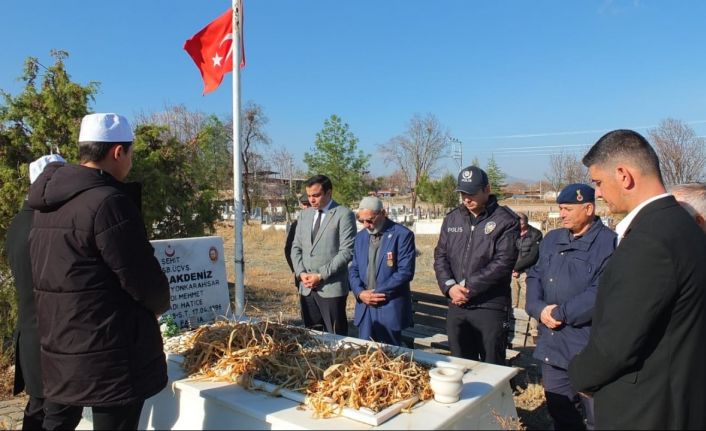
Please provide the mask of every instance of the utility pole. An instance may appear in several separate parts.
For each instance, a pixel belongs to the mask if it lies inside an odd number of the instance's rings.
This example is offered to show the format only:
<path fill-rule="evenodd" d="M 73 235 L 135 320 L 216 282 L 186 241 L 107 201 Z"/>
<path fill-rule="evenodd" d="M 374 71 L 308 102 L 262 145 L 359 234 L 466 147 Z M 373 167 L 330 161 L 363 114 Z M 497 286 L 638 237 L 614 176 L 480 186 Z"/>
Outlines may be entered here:
<path fill-rule="evenodd" d="M 454 137 L 450 137 L 449 140 L 452 144 L 451 154 L 451 158 L 455 160 L 458 164 L 458 171 L 463 167 L 463 146 L 462 141 Z"/>
<path fill-rule="evenodd" d="M 289 184 L 290 194 L 293 194 L 293 157 L 290 155 L 288 162 L 289 162 Z"/>

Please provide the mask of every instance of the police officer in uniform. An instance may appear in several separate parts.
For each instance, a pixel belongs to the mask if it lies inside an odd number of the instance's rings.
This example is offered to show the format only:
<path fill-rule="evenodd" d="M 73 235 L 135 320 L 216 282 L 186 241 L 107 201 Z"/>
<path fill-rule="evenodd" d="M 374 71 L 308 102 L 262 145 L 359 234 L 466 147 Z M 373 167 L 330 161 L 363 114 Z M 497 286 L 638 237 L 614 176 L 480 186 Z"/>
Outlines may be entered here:
<path fill-rule="evenodd" d="M 555 429 L 593 429 L 593 399 L 579 396 L 571 386 L 567 370 L 570 361 L 588 342 L 599 277 L 614 250 L 616 234 L 601 222 L 595 214 L 594 190 L 586 184 L 570 184 L 561 191 L 557 198 L 563 227 L 549 232 L 540 244 L 538 263 L 527 272 L 527 286 L 526 311 L 539 321 L 540 336 L 533 356 L 541 361 L 543 381 L 548 410 L 554 421 Z"/>
<path fill-rule="evenodd" d="M 492 194 L 487 175 L 483 170 L 475 166 L 468 166 L 459 172 L 456 191 L 461 194 L 462 204 L 447 214 L 443 222 L 438 242 L 434 254 L 434 268 L 440 290 L 449 300 L 447 327 L 450 349 L 453 356 L 491 363 L 504 365 L 506 337 L 504 326 L 510 305 L 510 283 L 512 272 L 518 256 L 516 242 L 519 237 L 519 223 L 517 215 L 505 207 L 498 205 L 497 198 Z"/>

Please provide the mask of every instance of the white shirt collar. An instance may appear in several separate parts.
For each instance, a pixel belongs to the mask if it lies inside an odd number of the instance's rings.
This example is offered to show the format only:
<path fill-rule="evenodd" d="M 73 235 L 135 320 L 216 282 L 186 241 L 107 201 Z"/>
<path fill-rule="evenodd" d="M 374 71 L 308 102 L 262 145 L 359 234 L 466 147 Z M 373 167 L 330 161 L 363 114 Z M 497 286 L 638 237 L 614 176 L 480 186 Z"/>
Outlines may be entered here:
<path fill-rule="evenodd" d="M 331 207 L 333 200 L 331 199 L 327 205 L 325 207 L 317 209 L 314 209 L 314 216 L 312 224 L 312 228 L 316 223 L 316 220 L 318 215 L 318 211 L 321 211 L 320 222 L 321 223 L 322 223 Z"/>
<path fill-rule="evenodd" d="M 626 231 L 636 216 L 646 205 L 657 200 L 671 195 L 671 193 L 662 193 L 664 194 L 657 195 L 644 201 L 637 206 L 631 211 L 630 211 L 622 221 L 617 224 L 615 230 L 617 234 L 617 244 L 619 244 L 623 237 Z"/>

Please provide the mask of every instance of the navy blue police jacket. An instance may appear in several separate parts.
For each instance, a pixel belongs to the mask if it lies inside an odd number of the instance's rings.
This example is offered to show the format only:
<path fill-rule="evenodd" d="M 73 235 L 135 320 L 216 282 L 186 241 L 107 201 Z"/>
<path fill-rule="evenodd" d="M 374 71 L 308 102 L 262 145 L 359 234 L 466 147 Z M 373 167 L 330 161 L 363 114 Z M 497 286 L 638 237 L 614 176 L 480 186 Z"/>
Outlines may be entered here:
<path fill-rule="evenodd" d="M 485 308 L 501 310 L 507 310 L 510 304 L 510 287 L 511 275 L 518 256 L 516 242 L 519 237 L 519 218 L 512 210 L 498 204 L 495 196 L 491 194 L 484 210 L 478 217 L 473 217 L 467 208 L 462 205 L 449 212 L 443 221 L 439 239 L 434 252 L 434 270 L 440 290 L 448 299 L 448 291 L 453 284 L 465 280 L 465 285 L 470 291 L 470 300 L 461 308 Z"/>
<path fill-rule="evenodd" d="M 606 226 L 597 218 L 586 234 L 571 241 L 569 229 L 561 228 L 550 231 L 540 243 L 538 262 L 527 271 L 526 312 L 540 322 L 539 329 L 540 335 L 533 356 L 544 363 L 567 370 L 570 360 L 586 346 L 589 338 L 592 318 L 598 287 L 599 278 L 615 248 L 616 234 Z M 561 326 L 553 330 L 541 324 L 540 313 L 549 304 L 559 305 L 552 311 L 552 317 L 562 322 Z"/>

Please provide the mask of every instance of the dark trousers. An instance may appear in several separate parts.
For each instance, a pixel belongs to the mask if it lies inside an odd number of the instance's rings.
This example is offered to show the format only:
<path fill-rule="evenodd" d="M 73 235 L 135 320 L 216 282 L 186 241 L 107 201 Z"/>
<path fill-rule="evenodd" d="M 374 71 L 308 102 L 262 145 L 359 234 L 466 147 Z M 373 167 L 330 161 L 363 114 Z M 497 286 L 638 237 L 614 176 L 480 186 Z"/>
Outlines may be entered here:
<path fill-rule="evenodd" d="M 589 398 L 579 395 L 571 386 L 567 370 L 542 363 L 542 378 L 548 410 L 554 422 L 554 430 L 594 429 L 593 398 Z"/>
<path fill-rule="evenodd" d="M 302 317 L 305 327 L 318 330 L 322 330 L 344 336 L 348 336 L 348 323 L 346 313 L 346 304 L 347 296 L 328 298 L 321 297 L 318 292 L 314 290 L 307 296 L 300 295 L 300 301 L 302 313 Z"/>
<path fill-rule="evenodd" d="M 127 405 L 104 407 L 92 407 L 93 425 L 93 430 L 136 430 L 138 426 L 140 415 L 143 407 L 144 401 L 140 401 L 136 403 Z"/>
<path fill-rule="evenodd" d="M 358 338 L 366 340 L 371 340 L 392 345 L 401 346 L 402 344 L 402 330 L 391 330 L 380 323 L 372 320 L 370 313 L 366 311 L 365 315 L 363 316 L 359 325 L 358 326 Z"/>
<path fill-rule="evenodd" d="M 447 330 L 449 345 L 452 356 L 501 365 L 505 365 L 505 351 L 506 339 L 504 325 L 508 311 L 479 308 L 467 309 L 450 304 L 448 309 L 447 320 Z"/>
<path fill-rule="evenodd" d="M 45 415 L 43 406 L 44 404 L 44 399 L 30 396 L 25 408 L 23 417 L 22 430 L 35 430 L 42 429 L 42 427 Z"/>
<path fill-rule="evenodd" d="M 29 400 L 25 408 L 22 427 L 23 430 L 74 430 L 81 420 L 83 407 L 78 406 L 70 406 L 54 403 L 41 398 L 30 396 Z"/>

